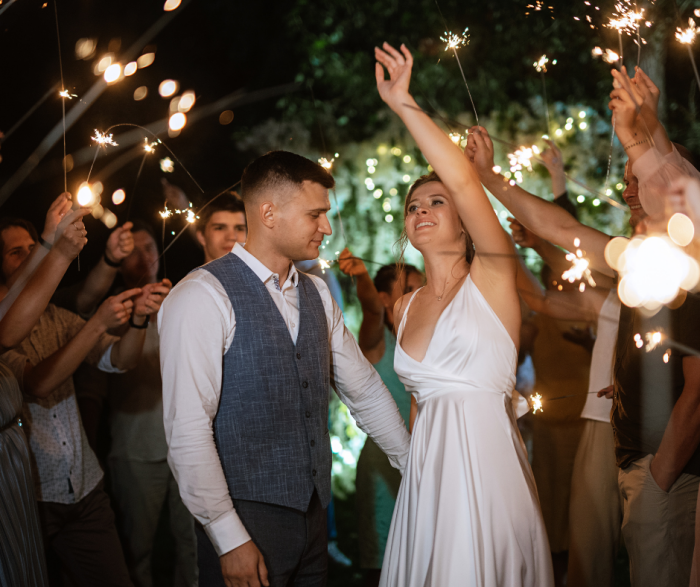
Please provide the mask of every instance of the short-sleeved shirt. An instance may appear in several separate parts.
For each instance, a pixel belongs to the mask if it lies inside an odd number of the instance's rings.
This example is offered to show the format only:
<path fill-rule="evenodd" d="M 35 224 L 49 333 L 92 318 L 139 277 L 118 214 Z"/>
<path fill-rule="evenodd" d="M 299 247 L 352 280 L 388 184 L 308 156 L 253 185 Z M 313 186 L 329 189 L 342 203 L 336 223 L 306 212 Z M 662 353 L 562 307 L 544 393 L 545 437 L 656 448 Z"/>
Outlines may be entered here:
<path fill-rule="evenodd" d="M 617 466 L 624 469 L 638 459 L 657 452 L 674 407 L 684 389 L 683 359 L 690 354 L 669 345 L 670 340 L 700 351 L 700 295 L 690 294 L 680 308 L 673 310 L 663 306 L 653 317 L 645 317 L 642 310 L 622 306 L 614 367 L 615 390 L 611 418 L 614 432 Z M 682 472 L 700 476 L 700 447 L 695 451 Z M 646 352 L 646 334 L 662 330 L 665 336 L 656 348 Z"/>
<path fill-rule="evenodd" d="M 39 398 L 25 394 L 22 416 L 24 430 L 29 440 L 37 499 L 41 501 L 69 504 L 76 503 L 88 494 L 99 482 L 103 475 L 97 459 L 89 444 L 79 415 L 72 376 L 47 397 Z M 36 365 L 53 354 L 72 340 L 86 323 L 83 319 L 68 311 L 49 304 L 30 334 L 18 347 L 2 355 L 23 388 L 23 377 L 27 362 Z M 84 361 L 106 372 L 121 372 L 112 366 L 110 358 L 112 345 L 119 339 L 104 333 Z"/>

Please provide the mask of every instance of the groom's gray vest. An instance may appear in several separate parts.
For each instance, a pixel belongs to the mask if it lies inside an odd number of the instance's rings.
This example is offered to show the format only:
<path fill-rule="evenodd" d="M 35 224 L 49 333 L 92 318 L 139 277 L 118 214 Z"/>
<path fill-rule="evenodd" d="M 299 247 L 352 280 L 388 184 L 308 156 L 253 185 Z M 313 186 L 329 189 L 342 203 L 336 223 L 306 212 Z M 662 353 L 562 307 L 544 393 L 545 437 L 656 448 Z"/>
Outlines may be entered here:
<path fill-rule="evenodd" d="M 307 274 L 299 273 L 298 289 L 299 319 L 298 337 L 295 345 L 286 324 L 266 287 L 252 270 L 236 254 L 229 254 L 202 267 L 220 281 L 230 299 L 235 315 L 235 333 L 230 347 L 223 357 L 223 373 L 220 403 L 214 422 L 214 433 L 219 456 L 232 498 L 276 504 L 306 511 L 315 488 L 324 507 L 330 502 L 331 456 L 328 428 L 328 406 L 330 357 L 327 319 L 319 292 Z"/>

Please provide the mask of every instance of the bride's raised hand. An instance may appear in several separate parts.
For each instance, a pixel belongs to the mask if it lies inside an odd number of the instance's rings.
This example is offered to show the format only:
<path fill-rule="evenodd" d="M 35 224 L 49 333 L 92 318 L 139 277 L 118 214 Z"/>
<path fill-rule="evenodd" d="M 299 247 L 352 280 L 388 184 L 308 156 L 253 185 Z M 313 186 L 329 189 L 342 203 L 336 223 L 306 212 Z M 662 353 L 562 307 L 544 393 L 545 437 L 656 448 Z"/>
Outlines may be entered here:
<path fill-rule="evenodd" d="M 382 49 L 375 47 L 375 57 L 378 61 L 375 65 L 375 71 L 378 91 L 383 101 L 395 111 L 400 108 L 409 95 L 409 89 L 413 59 L 409 50 L 402 43 L 400 52 L 385 42 Z M 382 65 L 386 67 L 391 79 L 386 80 Z"/>

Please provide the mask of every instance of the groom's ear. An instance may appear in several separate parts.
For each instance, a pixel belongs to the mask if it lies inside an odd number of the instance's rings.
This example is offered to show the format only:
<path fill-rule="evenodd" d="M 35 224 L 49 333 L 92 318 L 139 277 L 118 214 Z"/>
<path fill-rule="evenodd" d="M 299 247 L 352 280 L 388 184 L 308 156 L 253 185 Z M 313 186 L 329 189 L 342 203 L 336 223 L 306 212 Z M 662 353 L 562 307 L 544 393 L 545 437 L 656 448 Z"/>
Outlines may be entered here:
<path fill-rule="evenodd" d="M 265 202 L 260 205 L 259 210 L 259 214 L 261 222 L 265 226 L 269 228 L 273 228 L 276 219 L 275 216 L 275 205 L 271 202 Z"/>

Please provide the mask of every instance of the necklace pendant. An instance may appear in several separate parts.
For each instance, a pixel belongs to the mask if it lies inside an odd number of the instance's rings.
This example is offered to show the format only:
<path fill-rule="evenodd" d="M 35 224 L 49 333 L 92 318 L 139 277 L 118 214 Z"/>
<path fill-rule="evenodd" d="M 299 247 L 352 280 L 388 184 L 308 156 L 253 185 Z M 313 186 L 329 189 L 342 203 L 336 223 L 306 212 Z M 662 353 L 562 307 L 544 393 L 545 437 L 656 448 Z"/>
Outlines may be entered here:
<path fill-rule="evenodd" d="M 439 302 L 440 301 L 442 300 L 442 296 L 440 296 L 437 298 Z"/>

